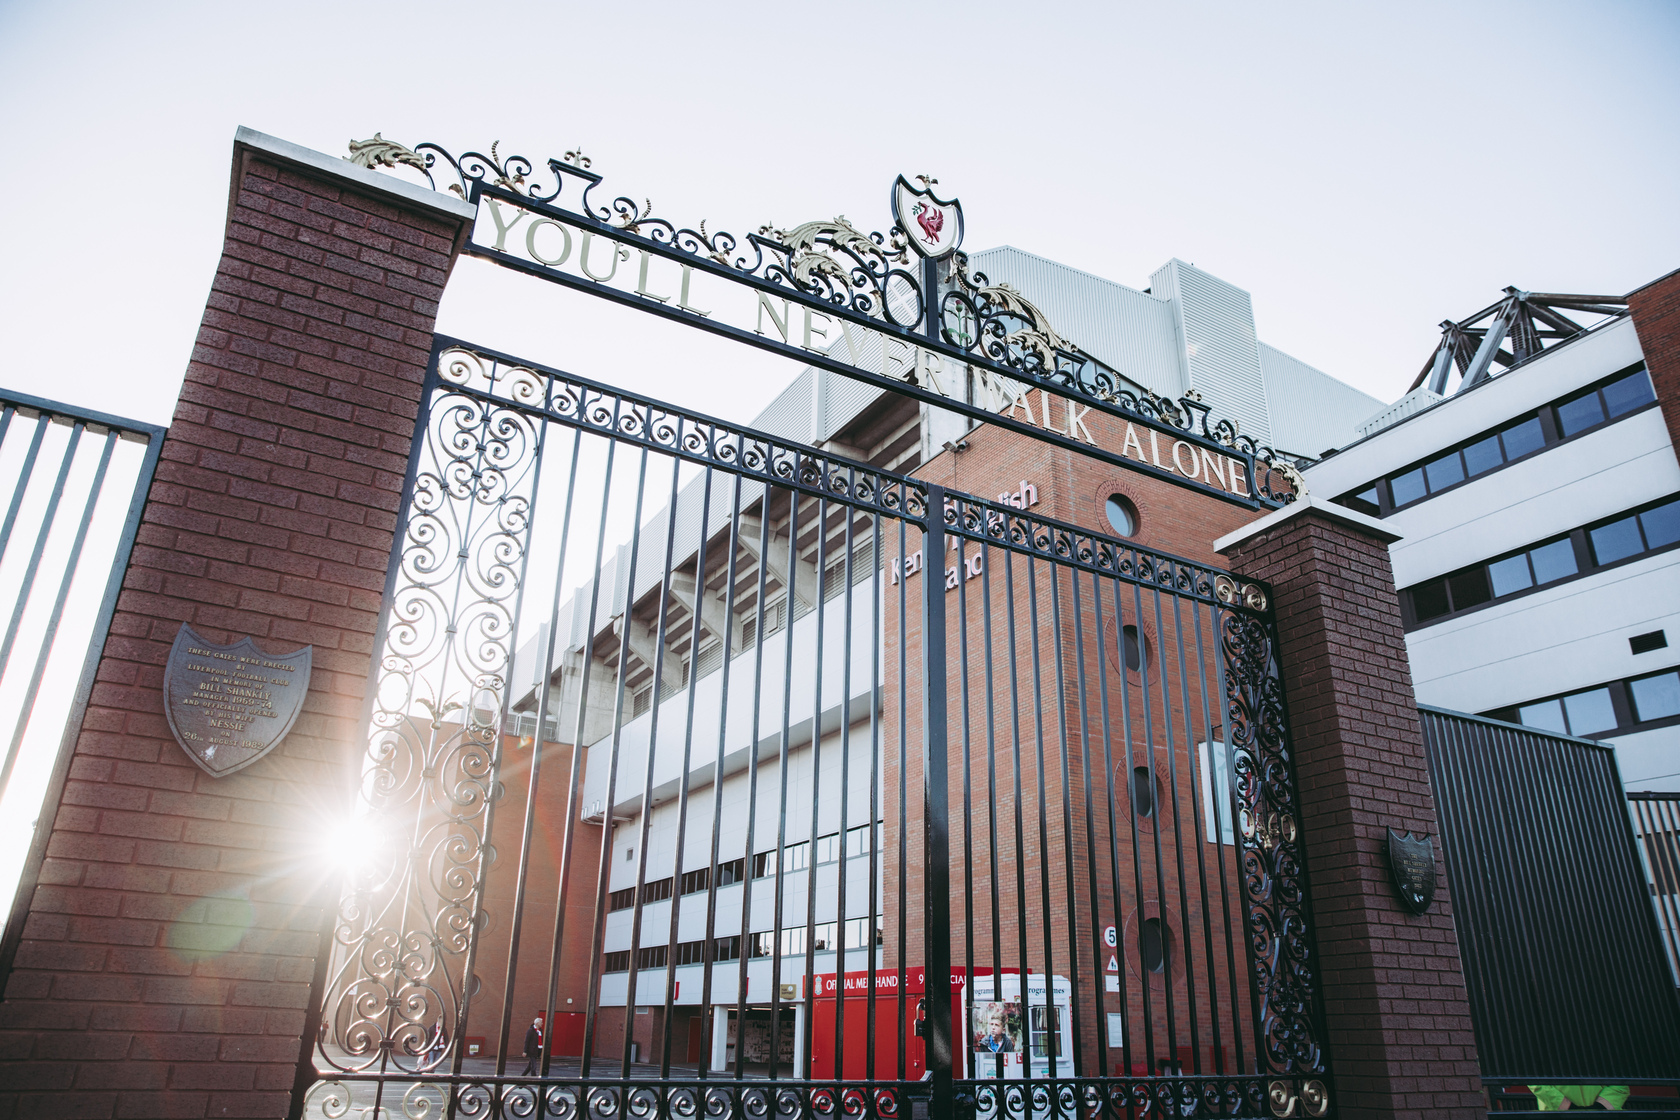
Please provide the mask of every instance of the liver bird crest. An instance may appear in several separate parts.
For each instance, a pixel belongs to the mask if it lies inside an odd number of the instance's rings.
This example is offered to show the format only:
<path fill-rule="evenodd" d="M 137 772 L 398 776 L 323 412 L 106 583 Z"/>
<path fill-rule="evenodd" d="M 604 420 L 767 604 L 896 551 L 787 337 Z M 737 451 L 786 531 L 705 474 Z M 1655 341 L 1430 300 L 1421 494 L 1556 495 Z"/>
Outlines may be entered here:
<path fill-rule="evenodd" d="M 939 236 L 944 224 L 944 215 L 941 210 L 919 202 L 912 207 L 912 213 L 922 230 L 927 244 L 938 245 Z"/>

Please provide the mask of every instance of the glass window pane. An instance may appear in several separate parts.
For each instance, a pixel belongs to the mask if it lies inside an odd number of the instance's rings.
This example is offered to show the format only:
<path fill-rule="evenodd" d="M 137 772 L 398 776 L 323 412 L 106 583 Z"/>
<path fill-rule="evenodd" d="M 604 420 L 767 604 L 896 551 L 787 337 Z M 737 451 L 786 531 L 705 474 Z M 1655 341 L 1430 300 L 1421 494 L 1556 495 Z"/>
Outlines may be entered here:
<path fill-rule="evenodd" d="M 1518 717 L 1523 725 L 1561 733 L 1567 733 L 1567 728 L 1564 722 L 1561 702 L 1557 700 L 1550 700 L 1519 707 L 1517 711 Z"/>
<path fill-rule="evenodd" d="M 1435 492 L 1464 480 L 1465 476 L 1462 460 L 1456 451 L 1427 464 L 1426 468 L 1429 490 Z"/>
<path fill-rule="evenodd" d="M 1464 458 L 1469 476 L 1474 476 L 1499 465 L 1504 461 L 1500 448 L 1498 436 L 1493 435 L 1464 448 Z"/>
<path fill-rule="evenodd" d="M 1458 612 L 1486 602 L 1491 598 L 1486 569 L 1480 566 L 1453 575 L 1449 579 L 1453 609 Z"/>
<path fill-rule="evenodd" d="M 1680 715 L 1680 670 L 1666 673 L 1629 682 L 1636 717 L 1640 722 Z"/>
<path fill-rule="evenodd" d="M 1426 621 L 1447 614 L 1450 608 L 1446 593 L 1446 580 L 1438 579 L 1411 589 L 1414 615 L 1418 621 Z"/>
<path fill-rule="evenodd" d="M 1380 516 L 1380 508 L 1377 488 L 1374 484 L 1360 492 L 1347 494 L 1334 500 L 1346 507 L 1373 516 Z"/>
<path fill-rule="evenodd" d="M 1565 436 L 1572 435 L 1604 420 L 1604 413 L 1597 392 L 1594 391 L 1558 406 L 1557 411 L 1560 431 Z"/>
<path fill-rule="evenodd" d="M 1489 567 L 1492 591 L 1495 596 L 1504 596 L 1530 587 L 1533 583 L 1530 573 L 1527 555 L 1523 554 L 1493 563 Z"/>
<path fill-rule="evenodd" d="M 1620 416 L 1654 400 L 1655 396 L 1647 371 L 1641 369 L 1605 387 L 1602 393 L 1611 418 Z"/>
<path fill-rule="evenodd" d="M 1680 541 L 1680 499 L 1647 511 L 1639 515 L 1644 531 L 1647 548 L 1656 549 Z"/>
<path fill-rule="evenodd" d="M 1391 489 L 1395 507 L 1401 506 L 1425 496 L 1427 492 L 1424 480 L 1424 473 L 1422 467 L 1395 477 L 1391 481 Z"/>
<path fill-rule="evenodd" d="M 1628 517 L 1590 531 L 1590 536 L 1594 554 L 1598 563 L 1602 565 L 1640 553 L 1644 549 L 1636 518 Z"/>
<path fill-rule="evenodd" d="M 1531 550 L 1529 554 L 1532 560 L 1536 584 L 1544 584 L 1574 574 L 1578 571 L 1572 542 L 1566 538 Z"/>
<path fill-rule="evenodd" d="M 1578 736 L 1588 735 L 1614 728 L 1617 723 L 1608 688 L 1600 688 L 1564 697 L 1563 702 L 1571 733 Z"/>
<path fill-rule="evenodd" d="M 1506 460 L 1512 460 L 1539 450 L 1544 446 L 1544 434 L 1539 418 L 1532 417 L 1504 430 L 1501 435 Z"/>

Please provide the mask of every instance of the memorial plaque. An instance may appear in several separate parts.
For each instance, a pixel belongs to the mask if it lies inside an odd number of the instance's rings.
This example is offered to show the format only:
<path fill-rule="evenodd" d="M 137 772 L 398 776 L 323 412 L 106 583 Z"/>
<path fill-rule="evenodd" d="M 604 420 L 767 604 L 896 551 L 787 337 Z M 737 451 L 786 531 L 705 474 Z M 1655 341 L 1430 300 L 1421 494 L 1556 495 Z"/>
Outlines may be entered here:
<path fill-rule="evenodd" d="M 239 771 L 260 759 L 286 738 L 300 713 L 309 687 L 313 649 L 308 645 L 284 655 L 262 653 L 249 637 L 227 646 L 211 644 L 183 624 L 172 647 L 164 673 L 165 707 L 170 728 L 186 753 L 206 772 L 218 778 Z"/>
<path fill-rule="evenodd" d="M 1409 833 L 1396 833 L 1391 827 L 1387 832 L 1387 853 L 1393 880 L 1402 903 L 1415 914 L 1422 914 L 1427 910 L 1432 900 L 1436 884 L 1436 869 L 1433 848 L 1428 835 L 1414 837 Z"/>

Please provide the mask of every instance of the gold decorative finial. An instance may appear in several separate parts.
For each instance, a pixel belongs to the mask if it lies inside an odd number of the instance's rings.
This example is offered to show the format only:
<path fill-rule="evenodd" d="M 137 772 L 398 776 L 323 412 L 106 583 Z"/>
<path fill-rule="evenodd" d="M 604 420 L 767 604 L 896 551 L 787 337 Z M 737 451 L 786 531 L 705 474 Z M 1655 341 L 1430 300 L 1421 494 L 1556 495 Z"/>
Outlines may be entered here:
<path fill-rule="evenodd" d="M 564 153 L 562 161 L 580 168 L 589 168 L 593 162 L 582 152 L 581 145 Z"/>
<path fill-rule="evenodd" d="M 395 168 L 399 165 L 410 165 L 424 171 L 426 167 L 425 159 L 413 150 L 393 141 L 385 141 L 377 131 L 372 139 L 360 141 L 351 140 L 348 145 L 351 155 L 345 158 L 355 166 L 372 169 L 380 167 Z"/>
<path fill-rule="evenodd" d="M 930 189 L 940 181 L 925 174 L 918 174 L 914 177 L 923 184 L 924 189 Z"/>

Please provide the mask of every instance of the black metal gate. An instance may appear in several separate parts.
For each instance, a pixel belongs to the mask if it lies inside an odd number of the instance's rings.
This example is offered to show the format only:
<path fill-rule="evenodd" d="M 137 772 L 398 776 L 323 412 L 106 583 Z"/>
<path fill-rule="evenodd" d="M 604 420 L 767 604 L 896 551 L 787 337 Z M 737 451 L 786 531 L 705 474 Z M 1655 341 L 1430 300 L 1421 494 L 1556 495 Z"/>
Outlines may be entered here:
<path fill-rule="evenodd" d="M 461 343 L 439 340 L 420 420 L 370 687 L 370 738 L 352 821 L 337 843 L 347 875 L 301 1056 L 294 1116 L 900 1116 L 925 1098 L 936 1115 L 1323 1116 L 1329 1107 L 1292 769 L 1266 587 L 1222 572 Z M 558 541 L 556 558 L 531 565 L 537 526 Z M 540 1056 L 520 1067 L 531 1021 L 543 1024 Z M 519 634 L 538 633 L 533 664 L 515 664 Z M 525 617 L 527 601 L 553 595 L 540 627 Z"/>

